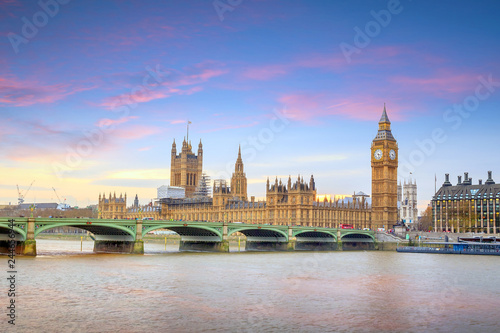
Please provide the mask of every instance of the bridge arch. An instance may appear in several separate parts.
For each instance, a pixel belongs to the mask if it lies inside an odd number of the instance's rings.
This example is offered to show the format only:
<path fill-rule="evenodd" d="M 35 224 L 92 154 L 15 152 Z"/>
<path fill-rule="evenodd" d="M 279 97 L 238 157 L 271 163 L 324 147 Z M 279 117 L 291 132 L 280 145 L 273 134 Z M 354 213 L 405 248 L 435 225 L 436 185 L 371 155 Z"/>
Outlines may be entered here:
<path fill-rule="evenodd" d="M 376 241 L 374 236 L 370 234 L 366 233 L 352 232 L 347 232 L 341 236 L 341 240 L 344 242 L 345 241 L 353 241 L 357 240 L 360 242 L 374 242 Z"/>
<path fill-rule="evenodd" d="M 341 236 L 342 246 L 342 250 L 375 250 L 375 244 L 376 242 L 374 237 L 370 234 L 366 233 L 353 232 L 349 232 Z"/>
<path fill-rule="evenodd" d="M 337 241 L 337 237 L 335 233 L 333 232 L 328 231 L 324 230 L 301 230 L 294 233 L 294 234 L 296 238 L 324 238 L 328 239 L 329 238 L 333 238 L 334 241 Z"/>
<path fill-rule="evenodd" d="M 82 229 L 90 232 L 97 236 L 101 236 L 118 237 L 124 240 L 134 241 L 136 236 L 135 231 L 135 225 L 126 226 L 115 224 L 95 222 L 99 220 L 92 220 L 90 221 L 84 220 L 81 222 L 70 221 L 66 222 L 62 221 L 62 222 L 57 221 L 57 224 L 48 223 L 44 222 L 37 223 L 35 226 L 35 237 L 44 231 L 59 227 L 66 226 Z"/>
<path fill-rule="evenodd" d="M 168 224 L 161 225 L 147 226 L 143 228 L 143 237 L 149 232 L 159 229 L 167 229 L 175 232 L 181 236 L 184 239 L 191 237 L 197 237 L 198 239 L 201 237 L 208 239 L 209 237 L 213 241 L 221 241 L 223 238 L 222 234 L 222 230 L 219 230 L 215 227 L 204 226 L 198 225 L 193 226 L 181 224 L 176 225 Z M 214 239 L 215 236 L 218 239 Z"/>
<path fill-rule="evenodd" d="M 245 227 L 235 228 L 228 231 L 228 236 L 229 236 L 237 232 L 239 232 L 243 234 L 247 237 L 247 241 L 264 241 L 283 242 L 288 242 L 288 237 L 287 233 L 281 230 L 276 229 L 272 228 L 261 228 L 254 226 L 247 226 Z"/>
<path fill-rule="evenodd" d="M 19 241 L 25 241 L 27 236 L 27 231 L 24 229 L 14 225 L 13 229 L 16 234 L 16 238 L 14 238 L 14 240 Z M 9 238 L 9 235 L 11 228 L 10 226 L 4 224 L 0 224 L 0 236 L 0 240 L 11 240 L 11 238 Z"/>

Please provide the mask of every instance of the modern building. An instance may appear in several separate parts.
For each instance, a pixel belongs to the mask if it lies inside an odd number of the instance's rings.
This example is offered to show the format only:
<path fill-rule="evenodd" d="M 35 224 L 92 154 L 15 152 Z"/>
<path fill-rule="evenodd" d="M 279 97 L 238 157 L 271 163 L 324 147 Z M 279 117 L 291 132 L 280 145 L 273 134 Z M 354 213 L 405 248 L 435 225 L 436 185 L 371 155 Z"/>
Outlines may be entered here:
<path fill-rule="evenodd" d="M 185 198 L 185 188 L 178 186 L 171 186 L 163 185 L 157 188 L 157 198 L 160 199 L 168 198 L 175 199 L 180 199 Z"/>
<path fill-rule="evenodd" d="M 399 181 L 398 188 L 398 200 L 399 218 L 407 228 L 408 227 L 411 229 L 415 229 L 418 222 L 417 194 L 417 186 L 416 181 L 410 177 L 409 179 L 404 179 L 403 184 Z"/>
<path fill-rule="evenodd" d="M 372 142 L 371 151 L 372 181 L 372 224 L 374 228 L 382 228 L 388 230 L 398 223 L 397 198 L 397 180 L 398 158 L 398 144 L 392 133 L 389 119 L 386 112 L 386 108 L 384 103 L 384 109 L 379 124 L 379 129 L 375 138 Z"/>
<path fill-rule="evenodd" d="M 458 180 L 456 185 L 452 185 L 449 179 L 449 174 L 445 174 L 445 181 L 442 186 L 436 193 L 431 202 L 432 203 L 434 230 L 439 231 L 464 232 L 483 232 L 489 234 L 500 233 L 500 184 L 496 184 L 492 177 L 492 172 L 488 170 L 488 178 L 484 183 L 480 179 L 477 184 L 474 184 L 466 171 L 462 182 L 462 176 L 458 176 Z"/>

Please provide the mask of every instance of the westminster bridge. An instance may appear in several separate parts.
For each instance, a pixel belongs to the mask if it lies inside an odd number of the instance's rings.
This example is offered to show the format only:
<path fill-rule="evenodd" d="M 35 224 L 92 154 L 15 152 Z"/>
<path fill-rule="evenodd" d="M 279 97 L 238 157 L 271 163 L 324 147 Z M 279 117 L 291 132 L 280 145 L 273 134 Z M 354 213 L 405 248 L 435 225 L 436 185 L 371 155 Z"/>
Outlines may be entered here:
<path fill-rule="evenodd" d="M 185 221 L 169 220 L 147 220 L 67 218 L 24 218 L 0 217 L 0 253 L 8 253 L 11 240 L 15 240 L 16 254 L 36 256 L 36 237 L 41 233 L 53 228 L 68 226 L 85 230 L 91 233 L 94 240 L 94 252 L 99 253 L 117 252 L 122 253 L 144 254 L 143 236 L 152 231 L 159 229 L 167 229 L 175 232 L 181 236 L 179 251 L 229 252 L 229 236 L 240 233 L 246 236 L 245 250 L 250 251 L 259 251 L 328 250 L 368 250 L 377 248 L 377 244 L 374 231 L 365 230 L 327 228 L 316 227 L 218 222 Z"/>

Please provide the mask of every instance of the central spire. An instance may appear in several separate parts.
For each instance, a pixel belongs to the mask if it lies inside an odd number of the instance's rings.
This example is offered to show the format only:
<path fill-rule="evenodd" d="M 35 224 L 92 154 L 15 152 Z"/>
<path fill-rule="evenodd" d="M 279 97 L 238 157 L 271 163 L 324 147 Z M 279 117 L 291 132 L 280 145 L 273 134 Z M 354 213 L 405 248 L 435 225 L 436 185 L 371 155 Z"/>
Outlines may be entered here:
<path fill-rule="evenodd" d="M 382 123 L 389 123 L 389 124 L 391 123 L 387 115 L 386 108 L 386 106 L 384 102 L 384 107 L 382 115 L 380 119 L 379 124 Z"/>
<path fill-rule="evenodd" d="M 395 140 L 391 132 L 391 123 L 388 117 L 385 102 L 384 104 L 384 108 L 379 123 L 379 127 L 377 135 L 374 140 L 375 141 L 382 140 L 386 140 L 395 141 Z"/>
<path fill-rule="evenodd" d="M 238 156 L 235 165 L 235 171 L 238 172 L 243 172 L 243 163 L 241 155 L 241 144 L 239 147 Z"/>

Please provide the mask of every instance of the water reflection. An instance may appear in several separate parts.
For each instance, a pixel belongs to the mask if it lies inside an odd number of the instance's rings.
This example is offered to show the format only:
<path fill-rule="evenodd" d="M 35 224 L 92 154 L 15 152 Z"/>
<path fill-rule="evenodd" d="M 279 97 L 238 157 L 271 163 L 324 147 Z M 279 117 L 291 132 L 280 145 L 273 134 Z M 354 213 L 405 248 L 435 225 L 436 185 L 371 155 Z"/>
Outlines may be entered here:
<path fill-rule="evenodd" d="M 320 332 L 441 332 L 498 331 L 500 327 L 497 312 L 500 297 L 498 258 L 490 257 L 377 252 L 234 253 L 226 254 L 196 253 L 178 253 L 176 245 L 168 245 L 166 253 L 163 243 L 145 244 L 146 255 L 92 254 L 93 242 L 83 242 L 83 252 L 80 252 L 80 242 L 37 240 L 40 256 L 34 258 L 19 258 L 19 314 L 17 327 L 18 331 L 49 332 L 142 332 L 149 330 L 180 332 L 210 331 L 225 332 L 280 332 L 289 331 Z"/>

